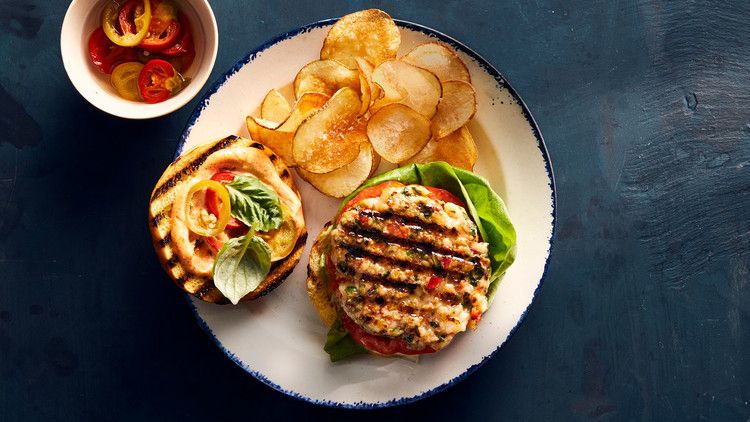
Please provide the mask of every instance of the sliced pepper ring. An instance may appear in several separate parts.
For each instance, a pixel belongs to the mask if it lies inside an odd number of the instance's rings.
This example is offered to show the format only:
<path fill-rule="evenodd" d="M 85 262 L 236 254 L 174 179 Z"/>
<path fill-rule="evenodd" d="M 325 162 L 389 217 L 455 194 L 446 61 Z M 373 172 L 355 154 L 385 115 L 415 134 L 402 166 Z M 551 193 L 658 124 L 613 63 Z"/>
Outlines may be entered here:
<path fill-rule="evenodd" d="M 198 235 L 206 237 L 215 236 L 223 232 L 230 218 L 231 214 L 230 198 L 227 189 L 219 182 L 212 180 L 201 180 L 193 185 L 188 192 L 185 210 L 185 220 L 190 231 Z M 204 189 L 209 189 L 215 192 L 217 198 L 221 205 L 215 223 L 211 224 L 207 224 L 199 218 L 197 220 L 192 216 L 190 212 L 193 196 Z M 210 216 L 207 212 L 205 216 Z"/>
<path fill-rule="evenodd" d="M 256 234 L 265 241 L 270 247 L 272 251 L 271 261 L 274 262 L 285 258 L 294 250 L 298 237 L 298 232 L 295 220 L 292 217 L 291 212 L 282 202 L 282 209 L 283 221 L 279 227 L 269 232 L 257 232 Z"/>
<path fill-rule="evenodd" d="M 134 19 L 136 33 L 122 31 L 118 28 L 119 22 L 120 9 L 122 5 L 122 1 L 110 0 L 105 7 L 102 13 L 102 29 L 107 36 L 114 44 L 125 47 L 132 47 L 138 45 L 144 38 L 147 35 L 151 21 L 151 9 L 149 0 L 143 0 L 143 13 L 137 14 Z"/>

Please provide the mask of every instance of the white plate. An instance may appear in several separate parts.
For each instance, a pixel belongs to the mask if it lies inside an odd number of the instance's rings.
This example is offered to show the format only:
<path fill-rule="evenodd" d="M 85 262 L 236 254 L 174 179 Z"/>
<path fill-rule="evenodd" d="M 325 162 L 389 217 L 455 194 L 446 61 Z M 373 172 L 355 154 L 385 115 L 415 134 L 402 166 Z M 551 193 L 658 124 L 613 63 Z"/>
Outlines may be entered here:
<path fill-rule="evenodd" d="M 362 356 L 332 365 L 322 347 L 327 331 L 307 297 L 305 283 L 309 248 L 324 223 L 334 215 L 339 202 L 323 195 L 298 178 L 310 238 L 299 265 L 282 285 L 261 299 L 234 307 L 208 304 L 192 298 L 197 319 L 222 350 L 243 369 L 267 385 L 296 398 L 327 406 L 366 408 L 389 406 L 414 401 L 444 389 L 470 374 L 504 344 L 523 318 L 545 274 L 554 231 L 555 194 L 551 165 L 540 133 L 521 99 L 489 63 L 467 47 L 439 32 L 413 23 L 398 21 L 402 37 L 401 54 L 422 42 L 437 40 L 452 45 L 467 65 L 477 92 L 478 113 L 469 127 L 477 142 L 479 157 L 475 171 L 488 179 L 507 204 L 518 235 L 516 262 L 509 269 L 490 308 L 476 330 L 457 336 L 451 345 L 438 353 L 420 358 L 418 363 L 403 359 Z M 178 148 L 177 155 L 198 145 L 233 134 L 249 137 L 244 124 L 246 114 L 255 113 L 268 90 L 275 87 L 291 95 L 290 83 L 303 65 L 318 58 L 324 37 L 334 21 L 329 20 L 308 25 L 275 38 L 253 51 L 225 74 L 205 96 L 189 121 Z"/>

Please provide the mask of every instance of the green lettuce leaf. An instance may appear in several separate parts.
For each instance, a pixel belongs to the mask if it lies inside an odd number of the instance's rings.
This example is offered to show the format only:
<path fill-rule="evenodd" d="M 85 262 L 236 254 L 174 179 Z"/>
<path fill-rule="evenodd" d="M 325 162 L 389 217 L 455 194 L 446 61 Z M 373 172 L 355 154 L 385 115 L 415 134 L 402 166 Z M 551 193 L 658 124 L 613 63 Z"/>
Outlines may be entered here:
<path fill-rule="evenodd" d="M 251 231 L 246 235 L 228 240 L 218 254 L 214 263 L 213 272 L 214 284 L 221 293 L 236 305 L 242 297 L 256 289 L 269 273 L 271 264 L 271 249 L 265 241 Z"/>
<path fill-rule="evenodd" d="M 324 349 L 329 355 L 331 361 L 334 362 L 348 358 L 355 355 L 367 353 L 366 349 L 355 341 L 343 327 L 340 318 L 337 318 L 330 328 L 327 334 Z"/>
<path fill-rule="evenodd" d="M 252 175 L 237 175 L 231 183 L 225 185 L 230 195 L 231 215 L 253 229 L 267 232 L 278 228 L 283 220 L 281 204 L 275 191 Z"/>

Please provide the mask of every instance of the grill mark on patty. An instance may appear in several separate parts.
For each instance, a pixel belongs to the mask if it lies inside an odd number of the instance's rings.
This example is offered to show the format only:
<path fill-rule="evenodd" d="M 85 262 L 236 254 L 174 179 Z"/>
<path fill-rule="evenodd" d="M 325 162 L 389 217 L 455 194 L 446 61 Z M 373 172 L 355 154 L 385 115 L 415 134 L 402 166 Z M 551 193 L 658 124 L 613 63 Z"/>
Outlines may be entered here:
<path fill-rule="evenodd" d="M 415 263 L 421 266 L 449 272 L 458 272 L 463 273 L 475 271 L 477 265 L 481 265 L 481 258 L 475 255 L 468 257 L 459 256 L 456 252 L 440 251 L 432 248 L 411 244 L 401 244 L 383 241 L 360 235 L 353 232 L 342 231 L 343 235 L 338 238 L 337 244 L 345 248 L 358 248 L 366 252 L 383 257 L 387 257 L 399 262 Z"/>
<path fill-rule="evenodd" d="M 397 244 L 406 248 L 417 247 L 429 253 L 436 252 L 464 259 L 471 259 L 472 255 L 462 253 L 461 251 L 447 249 L 433 243 L 419 241 L 411 239 L 406 239 L 388 234 L 380 230 L 360 227 L 353 224 L 342 224 L 342 227 L 346 230 L 348 235 L 366 237 L 374 241 L 384 242 Z M 415 227 L 414 230 L 422 230 Z"/>
<path fill-rule="evenodd" d="M 392 212 L 382 212 L 367 208 L 359 211 L 360 215 L 386 223 L 394 222 L 403 225 L 408 228 L 430 231 L 436 231 L 444 235 L 457 236 L 459 233 L 457 229 L 444 227 L 431 221 L 427 221 L 414 217 L 396 214 Z"/>
<path fill-rule="evenodd" d="M 381 285 L 398 291 L 402 293 L 412 294 L 416 290 L 418 286 L 414 284 L 404 283 L 387 280 L 377 277 L 372 276 L 367 274 L 361 274 L 361 279 L 366 282 L 370 283 L 374 285 Z M 353 273 L 355 270 L 349 267 L 346 267 L 346 271 L 350 271 Z"/>
<path fill-rule="evenodd" d="M 420 286 L 427 283 L 432 276 L 437 276 L 452 282 L 457 283 L 463 280 L 460 274 L 452 274 L 440 275 L 425 267 L 411 268 L 401 265 L 391 265 L 389 268 L 400 270 L 402 274 L 411 271 L 411 276 L 400 278 L 396 276 L 399 271 L 388 270 L 385 274 L 380 274 L 370 270 L 363 271 L 347 264 L 341 263 L 337 266 L 339 271 L 350 276 L 358 276 L 364 279 L 374 280 L 382 284 L 388 283 L 401 284 Z M 373 260 L 366 257 L 360 257 L 347 252 L 347 262 L 349 259 L 358 260 Z"/>
<path fill-rule="evenodd" d="M 399 283 L 367 277 L 360 286 L 369 286 L 369 288 L 359 289 L 353 295 L 344 297 L 347 300 L 353 299 L 356 301 L 372 305 L 374 303 L 378 308 L 390 304 L 405 310 L 404 300 L 397 298 L 399 294 L 411 295 L 415 292 L 417 285 L 411 284 Z M 458 294 L 448 291 L 436 292 L 436 294 L 440 300 L 451 305 L 457 305 L 461 303 L 462 298 Z M 378 287 L 382 286 L 388 290 L 387 299 L 377 292 Z M 409 313 L 414 312 L 412 308 Z"/>
<path fill-rule="evenodd" d="M 435 275 L 441 277 L 448 277 L 453 280 L 457 280 L 462 279 L 465 273 L 453 270 L 449 271 L 442 267 L 421 265 L 414 261 L 404 261 L 388 256 L 369 251 L 357 245 L 348 244 L 337 240 L 336 245 L 346 250 L 348 254 L 356 258 L 368 259 L 376 263 L 389 267 L 398 267 L 404 270 L 411 270 L 420 272 L 424 274 Z M 473 263 L 471 272 L 475 266 Z"/>
<path fill-rule="evenodd" d="M 151 202 L 153 202 L 161 196 L 165 194 L 180 182 L 196 171 L 206 160 L 209 156 L 218 151 L 227 147 L 240 139 L 238 136 L 230 136 L 218 142 L 195 159 L 187 164 L 180 170 L 178 172 L 156 188 L 151 198 Z"/>

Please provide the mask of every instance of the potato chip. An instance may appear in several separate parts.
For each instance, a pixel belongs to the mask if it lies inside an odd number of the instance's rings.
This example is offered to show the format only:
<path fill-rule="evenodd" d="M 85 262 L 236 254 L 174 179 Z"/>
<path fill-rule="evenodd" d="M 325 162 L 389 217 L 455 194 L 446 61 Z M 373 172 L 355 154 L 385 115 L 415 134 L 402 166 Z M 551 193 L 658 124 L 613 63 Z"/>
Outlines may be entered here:
<path fill-rule="evenodd" d="M 471 134 L 466 126 L 464 126 L 445 137 L 438 139 L 432 139 L 426 144 L 424 148 L 415 155 L 399 165 L 403 165 L 415 163 L 425 163 L 437 161 L 444 161 L 452 165 L 471 171 L 477 159 L 477 151 L 475 143 Z"/>
<path fill-rule="evenodd" d="M 329 97 L 324 94 L 316 93 L 306 93 L 295 104 L 294 108 L 288 118 L 280 124 L 264 119 L 248 116 L 246 120 L 247 127 L 252 139 L 262 143 L 270 148 L 283 159 L 287 166 L 296 166 L 292 152 L 292 141 L 295 133 L 299 125 L 307 118 L 321 109 L 327 101 Z"/>
<path fill-rule="evenodd" d="M 458 80 L 471 83 L 470 74 L 465 64 L 452 49 L 441 44 L 432 42 L 419 45 L 401 58 L 402 61 L 427 70 L 433 73 L 443 82 L 451 80 Z"/>
<path fill-rule="evenodd" d="M 421 150 L 430 139 L 430 122 L 424 116 L 405 105 L 396 103 L 384 106 L 373 115 L 367 125 L 367 134 L 376 152 L 386 160 L 395 163 L 403 161 L 411 157 Z"/>
<path fill-rule="evenodd" d="M 280 92 L 275 89 L 268 91 L 261 105 L 261 118 L 275 122 L 282 122 L 288 118 L 291 112 L 291 107 L 288 101 Z"/>
<path fill-rule="evenodd" d="M 252 139 L 256 141 L 261 141 L 260 129 L 272 130 L 276 129 L 280 124 L 269 120 L 249 116 L 248 115 L 246 120 L 248 131 Z"/>
<path fill-rule="evenodd" d="M 331 96 L 342 87 L 349 87 L 359 92 L 359 72 L 356 70 L 352 70 L 338 62 L 333 60 L 319 60 L 311 62 L 306 65 L 299 71 L 294 80 L 294 90 L 296 98 L 300 99 L 303 94 L 311 92 L 322 93 Z"/>
<path fill-rule="evenodd" d="M 432 117 L 431 126 L 433 137 L 438 138 L 442 138 L 468 123 L 474 115 L 476 111 L 476 94 L 474 89 L 471 84 L 461 81 L 447 81 L 442 83 L 443 90 L 442 97 L 438 105 L 436 114 Z"/>
<path fill-rule="evenodd" d="M 375 100 L 379 98 L 381 91 L 379 86 L 372 81 L 372 73 L 374 69 L 372 65 L 364 59 L 357 57 L 355 60 L 357 64 L 357 68 L 359 73 L 362 107 L 359 114 L 364 114 Z"/>
<path fill-rule="evenodd" d="M 355 57 L 361 57 L 376 66 L 389 59 L 395 58 L 401 42 L 399 30 L 391 17 L 385 12 L 375 9 L 369 9 L 347 15 L 338 20 L 330 29 L 325 39 L 320 55 L 321 59 L 332 59 L 340 62 L 350 69 L 356 69 Z"/>
<path fill-rule="evenodd" d="M 359 93 L 351 88 L 345 87 L 336 92 L 321 110 L 310 117 L 299 126 L 293 139 L 293 157 L 298 166 L 310 172 L 320 174 L 330 172 L 352 162 L 359 154 L 359 144 L 367 139 L 366 127 L 364 119 L 357 119 L 361 108 L 361 103 Z"/>
<path fill-rule="evenodd" d="M 379 158 L 369 142 L 362 142 L 357 158 L 350 163 L 329 173 L 321 174 L 310 173 L 300 168 L 297 170 L 301 177 L 307 181 L 323 194 L 337 198 L 341 198 L 349 194 L 358 188 L 363 182 L 369 178 L 372 171 L 379 163 Z"/>
<path fill-rule="evenodd" d="M 295 132 L 288 132 L 279 130 L 269 126 L 272 122 L 251 116 L 246 117 L 246 124 L 249 132 L 252 139 L 261 143 L 267 146 L 283 159 L 286 165 L 291 167 L 295 165 L 292 153 L 292 139 Z"/>
<path fill-rule="evenodd" d="M 371 79 L 383 89 L 383 96 L 374 103 L 371 108 L 373 112 L 388 104 L 401 103 L 416 111 L 429 119 L 436 113 L 438 103 L 440 99 L 442 89 L 439 80 L 435 75 L 428 71 L 398 60 L 389 60 L 374 69 Z"/>
<path fill-rule="evenodd" d="M 373 147 L 372 159 L 373 159 L 372 165 L 368 178 L 374 176 L 377 171 L 379 167 L 381 162 L 381 158 L 380 155 L 375 152 Z"/>
<path fill-rule="evenodd" d="M 310 92 L 302 95 L 295 104 L 288 118 L 279 125 L 278 130 L 288 132 L 294 133 L 302 122 L 312 115 L 320 110 L 326 103 L 330 97 L 325 94 L 314 92 Z"/>

